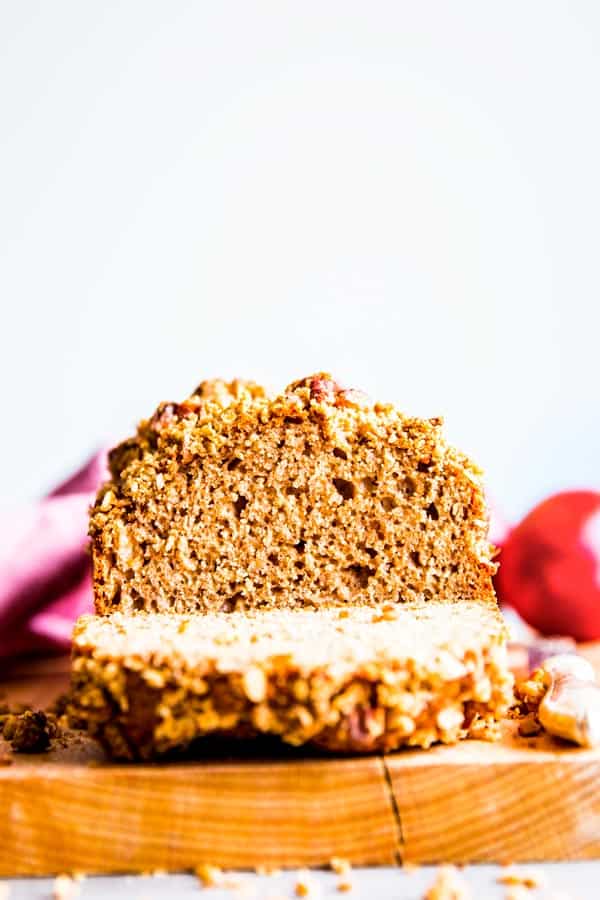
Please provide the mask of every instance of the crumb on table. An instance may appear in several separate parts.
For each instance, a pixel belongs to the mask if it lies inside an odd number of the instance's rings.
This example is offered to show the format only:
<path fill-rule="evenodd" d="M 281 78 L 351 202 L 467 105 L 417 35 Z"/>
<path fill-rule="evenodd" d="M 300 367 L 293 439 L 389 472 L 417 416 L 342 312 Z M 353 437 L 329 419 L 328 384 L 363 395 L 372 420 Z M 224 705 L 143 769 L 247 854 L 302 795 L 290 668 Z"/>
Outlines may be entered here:
<path fill-rule="evenodd" d="M 79 894 L 80 890 L 80 885 L 70 876 L 66 874 L 61 874 L 55 878 L 53 886 L 53 896 L 54 900 L 71 900 Z"/>
<path fill-rule="evenodd" d="M 437 871 L 435 880 L 425 894 L 423 900 L 470 900 L 471 894 L 468 885 L 459 873 L 457 868 L 452 865 L 442 865 Z"/>
<path fill-rule="evenodd" d="M 545 879 L 542 872 L 535 871 L 530 869 L 524 870 L 515 869 L 511 867 L 497 878 L 498 883 L 509 886 L 521 886 L 529 890 L 540 888 L 545 886 Z"/>
<path fill-rule="evenodd" d="M 311 880 L 310 872 L 304 870 L 298 873 L 298 878 L 295 885 L 295 893 L 297 897 L 306 897 L 310 895 L 314 896 L 317 892 L 314 884 Z"/>

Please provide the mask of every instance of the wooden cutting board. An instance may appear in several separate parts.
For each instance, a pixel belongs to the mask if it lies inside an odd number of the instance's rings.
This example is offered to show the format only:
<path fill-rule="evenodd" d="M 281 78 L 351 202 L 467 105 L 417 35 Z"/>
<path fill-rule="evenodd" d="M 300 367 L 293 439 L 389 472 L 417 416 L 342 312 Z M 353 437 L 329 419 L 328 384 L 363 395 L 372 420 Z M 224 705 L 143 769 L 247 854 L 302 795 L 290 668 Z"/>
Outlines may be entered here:
<path fill-rule="evenodd" d="M 515 735 L 514 723 L 506 723 L 504 740 L 496 744 L 468 741 L 456 746 L 362 758 L 336 758 L 254 745 L 243 758 L 238 745 L 222 747 L 217 757 L 163 764 L 111 764 L 87 737 L 75 734 L 66 746 L 43 755 L 15 756 L 13 765 L 0 767 L 0 876 L 50 874 L 73 871 L 100 873 L 191 869 L 205 861 L 226 868 L 253 868 L 259 866 L 324 866 L 335 856 L 347 858 L 353 865 L 440 862 L 492 862 L 600 858 L 600 750 L 575 749 L 545 736 L 526 740 Z M 62 659 L 14 669 L 3 685 L 10 698 L 43 706 L 67 685 L 68 661 Z"/>

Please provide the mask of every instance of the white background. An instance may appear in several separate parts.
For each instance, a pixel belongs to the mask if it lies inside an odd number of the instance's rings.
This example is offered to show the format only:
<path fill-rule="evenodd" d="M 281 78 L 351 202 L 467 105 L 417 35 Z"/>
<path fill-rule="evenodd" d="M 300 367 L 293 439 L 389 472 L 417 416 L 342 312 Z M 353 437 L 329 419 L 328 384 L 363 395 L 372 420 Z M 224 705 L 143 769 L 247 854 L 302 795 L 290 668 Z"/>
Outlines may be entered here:
<path fill-rule="evenodd" d="M 568 486 L 600 486 L 599 360 L 600 76 L 600 5 L 596 2 L 285 2 L 22 2 L 0 6 L 0 102 L 1 502 L 8 507 L 38 495 L 106 439 L 121 437 L 161 399 L 180 399 L 203 377 L 240 374 L 277 387 L 320 368 L 416 415 L 444 414 L 450 437 L 485 467 L 492 496 L 504 514 L 513 519 L 549 491 Z"/>

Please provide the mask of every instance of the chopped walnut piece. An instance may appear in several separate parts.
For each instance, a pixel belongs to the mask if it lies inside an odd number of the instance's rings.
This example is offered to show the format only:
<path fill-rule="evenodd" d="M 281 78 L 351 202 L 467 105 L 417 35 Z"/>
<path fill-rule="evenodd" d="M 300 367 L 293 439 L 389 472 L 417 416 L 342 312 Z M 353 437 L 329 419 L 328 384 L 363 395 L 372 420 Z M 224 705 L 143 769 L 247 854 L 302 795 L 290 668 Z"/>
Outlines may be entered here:
<path fill-rule="evenodd" d="M 548 675 L 542 670 L 536 670 L 529 678 L 524 681 L 518 683 L 515 687 L 515 696 L 525 707 L 526 711 L 536 711 L 547 690 L 549 683 Z"/>
<path fill-rule="evenodd" d="M 194 869 L 194 873 L 205 887 L 214 887 L 221 886 L 223 881 L 223 873 L 220 867 L 206 863 L 201 863 Z"/>
<path fill-rule="evenodd" d="M 501 726 L 499 722 L 486 718 L 476 718 L 471 724 L 469 730 L 469 736 L 475 739 L 493 742 L 499 740 L 502 733 Z"/>
<path fill-rule="evenodd" d="M 336 873 L 342 875 L 347 874 L 351 869 L 351 865 L 349 861 L 343 858 L 337 857 L 332 857 L 330 861 L 330 868 Z"/>
<path fill-rule="evenodd" d="M 435 881 L 425 894 L 423 900 L 470 900 L 471 894 L 467 884 L 459 874 L 457 868 L 452 865 L 443 865 L 438 869 Z"/>
<path fill-rule="evenodd" d="M 306 871 L 298 872 L 299 876 L 295 886 L 295 893 L 297 897 L 306 897 L 310 895 L 314 896 L 317 892 L 316 887 L 310 876 L 310 873 Z"/>
<path fill-rule="evenodd" d="M 543 873 L 530 870 L 520 870 L 511 868 L 497 877 L 498 883 L 506 885 L 520 885 L 530 890 L 538 888 L 544 887 L 546 882 Z"/>

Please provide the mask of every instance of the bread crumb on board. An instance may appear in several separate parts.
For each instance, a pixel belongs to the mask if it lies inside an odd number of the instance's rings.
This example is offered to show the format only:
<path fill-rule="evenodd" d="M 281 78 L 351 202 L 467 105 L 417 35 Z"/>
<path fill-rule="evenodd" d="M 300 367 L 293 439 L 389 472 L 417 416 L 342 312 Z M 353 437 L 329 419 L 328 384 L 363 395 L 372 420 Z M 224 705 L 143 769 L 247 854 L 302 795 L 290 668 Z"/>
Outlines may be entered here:
<path fill-rule="evenodd" d="M 243 893 L 248 893 L 250 886 L 242 877 L 234 874 L 228 874 L 222 870 L 219 866 L 207 863 L 200 863 L 194 868 L 194 873 L 203 886 L 207 888 L 217 887 Z"/>
<path fill-rule="evenodd" d="M 333 872 L 340 875 L 344 875 L 348 873 L 351 869 L 351 865 L 349 861 L 343 858 L 339 857 L 332 857 L 330 861 L 330 867 Z"/>
<path fill-rule="evenodd" d="M 222 885 L 223 877 L 223 873 L 220 867 L 206 863 L 199 863 L 194 870 L 194 873 L 203 885 L 205 887 L 216 887 Z"/>
<path fill-rule="evenodd" d="M 423 900 L 470 900 L 471 894 L 469 887 L 454 865 L 443 865 L 437 870 L 436 879 L 424 895 Z"/>

